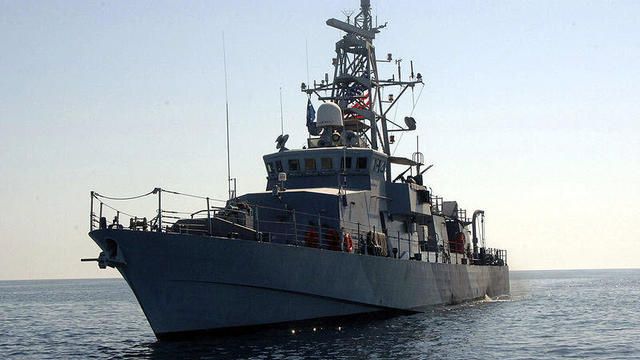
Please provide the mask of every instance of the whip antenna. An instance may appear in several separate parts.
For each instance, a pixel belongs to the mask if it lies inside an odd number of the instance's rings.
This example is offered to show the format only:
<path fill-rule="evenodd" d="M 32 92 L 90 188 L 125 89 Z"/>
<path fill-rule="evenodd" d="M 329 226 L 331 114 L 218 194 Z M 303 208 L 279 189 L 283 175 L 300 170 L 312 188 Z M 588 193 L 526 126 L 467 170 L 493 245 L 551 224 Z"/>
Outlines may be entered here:
<path fill-rule="evenodd" d="M 305 39 L 305 46 L 306 64 L 307 80 L 307 84 L 311 83 L 310 82 L 309 78 L 309 65 L 308 48 L 308 41 L 309 40 Z"/>
<path fill-rule="evenodd" d="M 281 131 L 281 135 L 284 135 L 283 126 L 283 113 L 282 96 L 282 87 L 280 87 L 280 113 Z"/>
<path fill-rule="evenodd" d="M 228 91 L 227 71 L 226 56 L 226 52 L 224 32 L 222 34 L 223 56 L 224 71 L 225 87 L 225 100 L 226 122 L 226 136 L 227 158 L 227 175 L 228 185 L 229 199 L 235 198 L 235 185 L 232 191 L 232 179 L 230 175 L 230 149 L 229 126 L 229 114 Z"/>

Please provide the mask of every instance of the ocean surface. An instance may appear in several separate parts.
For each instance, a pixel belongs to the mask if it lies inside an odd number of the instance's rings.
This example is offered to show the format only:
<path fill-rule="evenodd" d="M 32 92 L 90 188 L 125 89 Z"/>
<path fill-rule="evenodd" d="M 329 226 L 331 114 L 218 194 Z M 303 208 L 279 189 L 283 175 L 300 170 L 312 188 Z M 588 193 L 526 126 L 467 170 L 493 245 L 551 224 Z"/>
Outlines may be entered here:
<path fill-rule="evenodd" d="M 598 359 L 640 359 L 640 270 L 577 270 L 573 271 L 533 271 L 511 272 L 511 294 L 509 298 L 489 299 L 452 306 L 438 306 L 424 313 L 387 318 L 350 320 L 320 328 L 277 328 L 256 333 L 199 340 L 162 343 L 157 342 L 131 291 L 122 279 L 17 281 L 0 281 L 0 359 L 142 358 L 265 359 L 549 359 L 557 358 Z"/>

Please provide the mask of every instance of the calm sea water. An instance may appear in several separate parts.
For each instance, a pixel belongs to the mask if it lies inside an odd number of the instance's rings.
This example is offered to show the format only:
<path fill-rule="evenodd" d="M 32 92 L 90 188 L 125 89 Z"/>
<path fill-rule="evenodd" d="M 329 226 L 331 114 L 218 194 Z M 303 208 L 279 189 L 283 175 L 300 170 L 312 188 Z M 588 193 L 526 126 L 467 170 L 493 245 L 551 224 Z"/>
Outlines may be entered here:
<path fill-rule="evenodd" d="M 274 329 L 257 333 L 206 340 L 158 343 L 135 299 L 123 280 L 0 281 L 0 358 L 158 358 L 255 359 L 469 359 L 608 358 L 613 359 L 640 358 L 640 270 L 599 270 L 595 271 L 532 271 L 511 273 L 512 296 L 508 299 L 479 301 L 460 305 L 436 307 L 425 313 L 388 318 L 351 321 L 322 328 L 298 328 L 293 334 L 290 328 Z"/>

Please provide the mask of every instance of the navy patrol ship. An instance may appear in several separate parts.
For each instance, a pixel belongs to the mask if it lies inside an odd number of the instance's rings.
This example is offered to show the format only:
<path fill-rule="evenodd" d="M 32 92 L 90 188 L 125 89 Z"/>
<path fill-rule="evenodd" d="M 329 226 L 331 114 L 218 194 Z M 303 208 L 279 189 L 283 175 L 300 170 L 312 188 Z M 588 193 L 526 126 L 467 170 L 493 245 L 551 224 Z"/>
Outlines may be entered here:
<path fill-rule="evenodd" d="M 423 154 L 416 150 L 410 158 L 392 156 L 390 149 L 395 133 L 417 130 L 416 121 L 409 115 L 401 122 L 390 121 L 388 114 L 404 93 L 424 84 L 420 73 L 414 73 L 413 63 L 403 79 L 401 63 L 389 54 L 379 60 L 372 42 L 384 26 L 373 27 L 369 0 L 361 0 L 359 13 L 345 21 L 330 18 L 326 24 L 345 33 L 337 43 L 333 77 L 300 86 L 308 98 L 306 124 L 309 134 L 305 148 L 286 149 L 287 135 L 277 137 L 277 151 L 263 156 L 267 177 L 266 191 L 236 196 L 234 179 L 229 179 L 229 199 L 219 206 L 210 204 L 216 200 L 159 188 L 141 196 L 157 196 L 158 205 L 155 216 L 149 219 L 120 212 L 107 202 L 139 198 L 114 198 L 91 191 L 90 236 L 102 250 L 99 257 L 82 261 L 97 261 L 100 268 L 115 267 L 131 287 L 158 340 L 197 333 L 387 311 L 417 312 L 438 304 L 449 304 L 510 293 L 507 251 L 487 248 L 484 236 L 484 212 L 479 209 L 468 215 L 456 202 L 435 195 L 424 179 L 425 167 Z M 202 206 L 187 214 L 167 209 L 165 196 L 187 196 L 202 202 Z M 377 65 L 385 62 L 397 64 L 397 72 L 389 78 L 380 78 Z M 310 99 L 314 96 L 321 102 L 316 112 Z"/>

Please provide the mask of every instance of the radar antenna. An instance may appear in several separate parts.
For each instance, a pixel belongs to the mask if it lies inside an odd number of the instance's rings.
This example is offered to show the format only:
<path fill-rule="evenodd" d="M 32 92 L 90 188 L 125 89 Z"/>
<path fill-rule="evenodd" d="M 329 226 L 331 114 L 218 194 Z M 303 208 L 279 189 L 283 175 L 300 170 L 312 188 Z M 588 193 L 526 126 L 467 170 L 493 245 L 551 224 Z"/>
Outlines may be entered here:
<path fill-rule="evenodd" d="M 279 153 L 280 152 L 288 150 L 285 146 L 286 143 L 289 138 L 289 135 L 287 134 L 282 134 L 278 136 L 275 142 L 276 142 L 276 148 L 279 149 Z"/>

